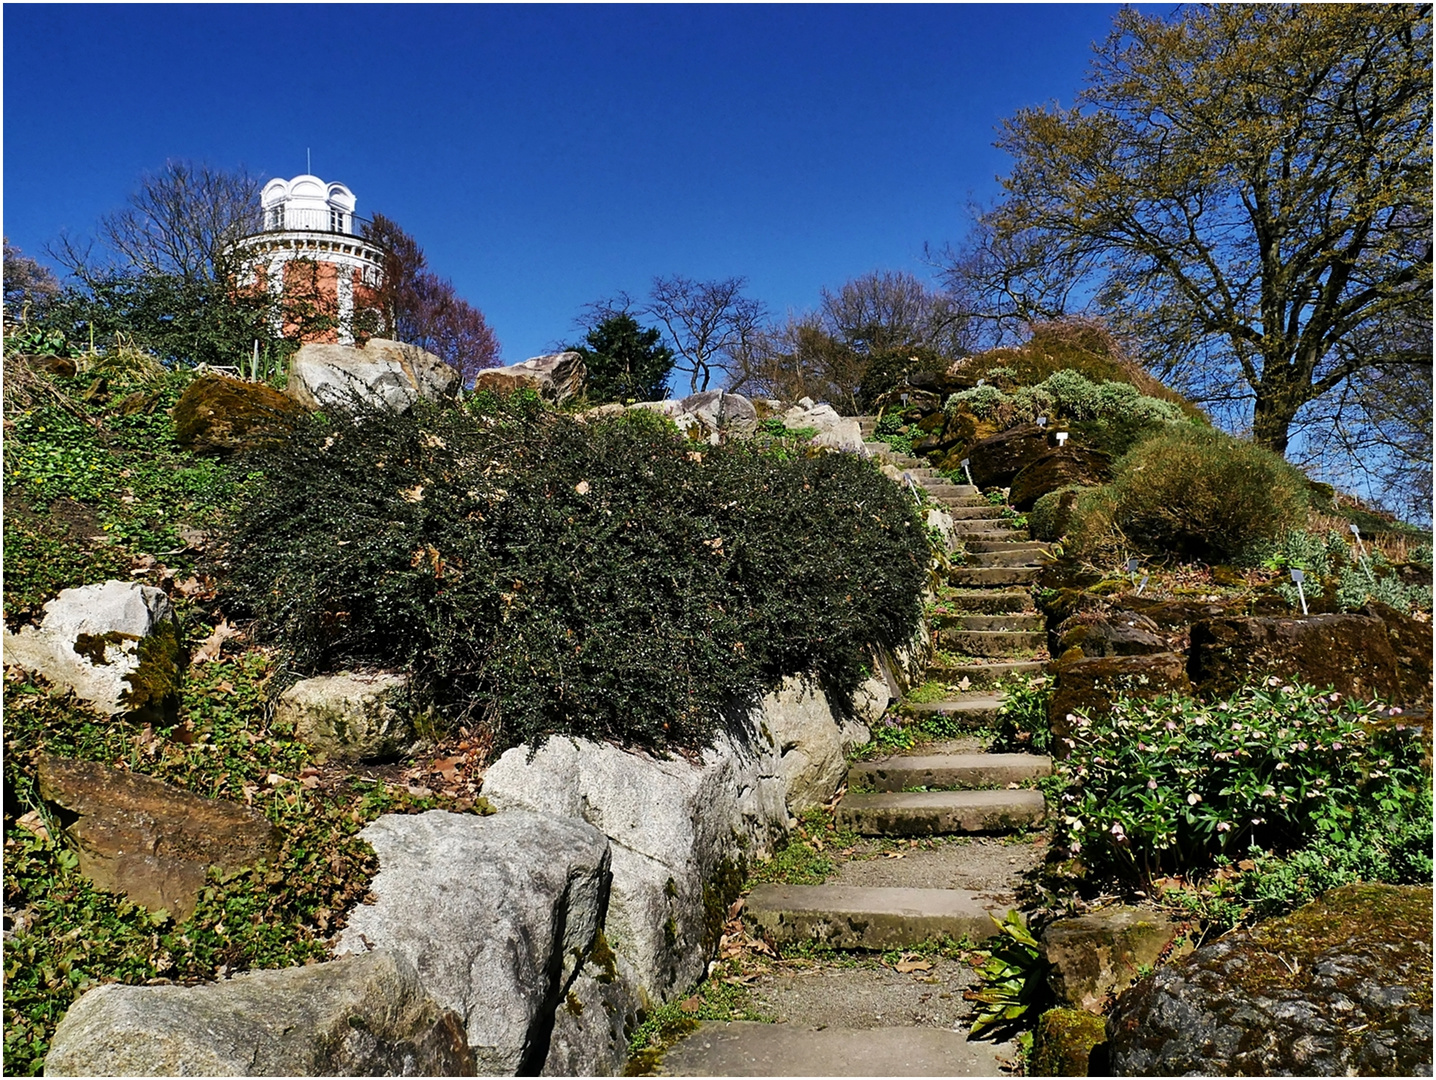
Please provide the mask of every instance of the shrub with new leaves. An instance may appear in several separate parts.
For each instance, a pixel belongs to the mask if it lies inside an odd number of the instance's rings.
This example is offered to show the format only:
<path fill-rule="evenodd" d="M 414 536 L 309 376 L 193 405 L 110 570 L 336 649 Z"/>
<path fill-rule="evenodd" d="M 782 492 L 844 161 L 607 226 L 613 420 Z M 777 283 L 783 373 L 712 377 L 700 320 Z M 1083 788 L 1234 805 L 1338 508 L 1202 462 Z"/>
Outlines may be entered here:
<path fill-rule="evenodd" d="M 643 411 L 585 424 L 544 408 L 522 393 L 502 402 L 480 394 L 459 410 L 421 406 L 407 415 L 369 414 L 327 422 L 317 418 L 285 448 L 269 454 L 227 541 L 231 598 L 258 618 L 259 633 L 285 646 L 299 671 L 367 664 L 405 669 L 450 720 L 482 719 L 507 743 L 566 733 L 659 747 L 702 745 L 718 725 L 725 705 L 773 686 L 783 675 L 816 672 L 825 687 L 840 694 L 856 687 L 868 647 L 906 641 L 917 621 L 928 555 L 923 529 L 907 496 L 866 462 L 843 454 L 780 460 L 742 443 L 716 447 L 687 441 L 665 420 Z"/>
<path fill-rule="evenodd" d="M 1169 554 L 1185 559 L 1222 563 L 1242 558 L 1260 542 L 1272 540 L 1305 522 L 1307 485 L 1301 473 L 1270 451 L 1210 429 L 1187 424 L 1171 424 L 1133 448 L 1114 464 L 1113 479 L 1101 496 L 1080 500 L 1072 537 L 1075 549 L 1090 555 L 1123 542 L 1149 554 Z"/>
<path fill-rule="evenodd" d="M 1069 757 L 1058 765 L 1058 774 L 1069 781 L 1058 826 L 1061 842 L 1088 864 L 1141 880 L 1210 866 L 1221 856 L 1244 855 L 1254 847 L 1289 852 L 1311 841 L 1379 843 L 1382 836 L 1406 835 L 1396 827 L 1425 805 L 1424 847 L 1430 851 L 1430 775 L 1423 766 L 1420 729 L 1391 724 L 1376 706 L 1272 679 L 1209 705 L 1178 694 L 1149 701 L 1122 699 L 1095 717 L 1073 714 Z M 1395 859 L 1392 865 L 1413 866 L 1411 859 Z M 1430 857 L 1423 864 L 1429 881 Z"/>

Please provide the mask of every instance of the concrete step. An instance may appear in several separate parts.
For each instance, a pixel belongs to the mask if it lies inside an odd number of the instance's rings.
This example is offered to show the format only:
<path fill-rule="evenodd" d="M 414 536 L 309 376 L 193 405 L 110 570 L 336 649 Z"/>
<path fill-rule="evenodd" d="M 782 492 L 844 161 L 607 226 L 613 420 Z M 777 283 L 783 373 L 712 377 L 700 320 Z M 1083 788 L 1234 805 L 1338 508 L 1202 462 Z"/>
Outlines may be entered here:
<path fill-rule="evenodd" d="M 988 615 L 970 615 L 951 617 L 946 625 L 954 629 L 978 631 L 1016 631 L 1045 634 L 1045 619 L 1039 612 Z"/>
<path fill-rule="evenodd" d="M 939 594 L 939 601 L 948 607 L 958 609 L 964 614 L 981 614 L 1028 613 L 1035 610 L 1030 592 L 1025 589 L 974 589 L 950 588 Z M 949 620 L 958 616 L 935 616 L 934 625 L 950 625 Z"/>
<path fill-rule="evenodd" d="M 927 673 L 929 678 L 948 683 L 955 683 L 966 677 L 973 689 L 991 689 L 1005 678 L 1014 675 L 1040 675 L 1046 666 L 1046 660 L 1031 660 L 969 664 L 964 663 L 944 664 L 935 663 L 928 666 Z"/>
<path fill-rule="evenodd" d="M 1018 631 L 999 629 L 967 629 L 945 628 L 937 631 L 937 642 L 940 647 L 956 653 L 977 657 L 1015 657 L 1023 653 L 1032 653 L 1047 647 L 1046 632 Z"/>
<path fill-rule="evenodd" d="M 1001 1045 L 989 1040 L 969 1041 L 966 1032 L 937 1027 L 830 1028 L 743 1021 L 705 1021 L 691 1034 L 668 1050 L 662 1061 L 660 1076 L 923 1076 L 994 1077 L 1003 1075 Z"/>
<path fill-rule="evenodd" d="M 912 716 L 942 715 L 965 727 L 978 728 L 989 727 L 997 721 L 1002 699 L 998 695 L 981 694 L 919 704 L 905 702 L 899 703 L 898 710 L 901 714 Z"/>
<path fill-rule="evenodd" d="M 836 948 L 885 950 L 911 946 L 945 936 L 960 940 L 965 935 L 974 941 L 983 941 L 994 932 L 988 913 L 1006 914 L 971 890 L 895 887 L 760 885 L 749 894 L 742 913 L 751 933 L 770 939 L 776 944 L 819 941 Z"/>
<path fill-rule="evenodd" d="M 907 836 L 1010 832 L 1025 826 L 1040 823 L 1045 813 L 1045 800 L 1041 792 L 1029 790 L 999 790 L 995 791 L 954 791 L 847 794 L 837 806 L 837 822 L 863 835 Z"/>
<path fill-rule="evenodd" d="M 849 770 L 848 781 L 850 789 L 884 792 L 901 792 L 909 788 L 950 789 L 985 787 L 1000 787 L 1048 775 L 1052 772 L 1051 758 L 1021 753 L 993 754 L 973 753 L 969 754 L 907 755 L 881 760 L 855 763 Z"/>
<path fill-rule="evenodd" d="M 947 582 L 955 587 L 1027 584 L 1036 581 L 1041 571 L 1041 567 L 977 566 L 973 567 L 959 566 L 947 572 Z"/>
<path fill-rule="evenodd" d="M 1041 556 L 1041 552 L 1023 548 L 1017 548 L 1005 550 L 974 552 L 970 548 L 966 566 L 1028 566 L 1039 567 L 1044 565 Z"/>

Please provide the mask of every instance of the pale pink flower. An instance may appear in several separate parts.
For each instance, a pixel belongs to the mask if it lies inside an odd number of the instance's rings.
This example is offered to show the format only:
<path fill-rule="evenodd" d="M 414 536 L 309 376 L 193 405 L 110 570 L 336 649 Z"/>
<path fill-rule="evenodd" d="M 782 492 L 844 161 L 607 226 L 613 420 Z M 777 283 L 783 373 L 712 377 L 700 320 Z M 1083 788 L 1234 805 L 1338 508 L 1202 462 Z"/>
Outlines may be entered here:
<path fill-rule="evenodd" d="M 1196 793 L 1192 793 L 1187 796 L 1187 801 L 1189 805 L 1194 806 L 1202 801 L 1202 797 Z"/>

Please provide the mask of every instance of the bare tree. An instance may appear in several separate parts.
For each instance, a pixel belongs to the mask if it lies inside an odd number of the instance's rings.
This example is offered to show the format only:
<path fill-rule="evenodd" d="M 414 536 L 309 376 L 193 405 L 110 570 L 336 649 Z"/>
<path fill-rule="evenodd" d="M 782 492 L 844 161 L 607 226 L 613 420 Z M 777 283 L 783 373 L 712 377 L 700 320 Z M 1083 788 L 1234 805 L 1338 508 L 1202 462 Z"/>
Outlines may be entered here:
<path fill-rule="evenodd" d="M 146 173 L 124 208 L 101 217 L 97 240 L 110 258 L 108 266 L 95 262 L 93 248 L 63 236 L 48 252 L 85 282 L 109 276 L 116 270 L 178 277 L 188 282 L 222 279 L 225 252 L 234 241 L 257 228 L 261 181 L 242 167 L 232 171 L 184 161 L 169 161 L 159 173 Z"/>
<path fill-rule="evenodd" d="M 3 293 L 6 318 L 19 317 L 28 307 L 44 307 L 60 293 L 60 283 L 52 272 L 3 238 Z"/>
<path fill-rule="evenodd" d="M 466 385 L 471 383 L 479 371 L 498 363 L 499 344 L 481 311 L 459 296 L 453 284 L 428 268 L 427 258 L 419 243 L 392 219 L 378 212 L 364 227 L 364 237 L 384 249 L 384 280 L 377 299 L 389 334 L 397 340 L 423 347 L 459 370 Z"/>
<path fill-rule="evenodd" d="M 868 354 L 923 346 L 941 355 L 955 357 L 965 351 L 965 319 L 950 297 L 929 287 L 909 272 L 876 270 L 847 282 L 836 292 L 822 289 L 821 309 L 826 331 L 858 353 Z"/>
<path fill-rule="evenodd" d="M 758 333 L 767 314 L 765 305 L 761 301 L 742 295 L 748 279 L 739 277 L 708 281 L 699 281 L 675 275 L 656 278 L 643 313 L 659 320 L 667 330 L 679 359 L 677 368 L 690 376 L 690 393 L 708 389 L 715 370 L 733 365 L 741 367 L 743 356 L 754 348 Z"/>

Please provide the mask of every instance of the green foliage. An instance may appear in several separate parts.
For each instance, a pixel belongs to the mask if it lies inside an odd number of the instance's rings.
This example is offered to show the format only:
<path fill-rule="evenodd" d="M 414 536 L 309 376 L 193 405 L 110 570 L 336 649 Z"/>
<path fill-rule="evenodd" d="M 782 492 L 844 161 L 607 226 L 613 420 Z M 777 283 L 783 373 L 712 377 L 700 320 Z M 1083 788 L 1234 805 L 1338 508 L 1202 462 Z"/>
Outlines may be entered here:
<path fill-rule="evenodd" d="M 1257 846 L 1287 853 L 1319 837 L 1338 844 L 1350 840 L 1364 822 L 1393 831 L 1430 788 L 1418 731 L 1378 722 L 1378 708 L 1272 679 L 1267 686 L 1247 687 L 1212 705 L 1175 694 L 1149 702 L 1122 698 L 1098 718 L 1076 714 L 1070 755 L 1057 769 L 1069 783 L 1058 828 L 1059 839 L 1091 865 L 1139 880 L 1211 866 L 1216 858 Z"/>
<path fill-rule="evenodd" d="M 1048 714 L 1052 692 L 1049 680 L 1042 676 L 1031 677 L 1018 675 L 1005 679 L 999 688 L 1003 699 L 999 709 L 996 733 L 990 752 L 1018 752 L 1047 753 L 1051 746 L 1052 735 Z"/>
<path fill-rule="evenodd" d="M 820 808 L 813 808 L 801 813 L 799 826 L 790 833 L 783 847 L 768 861 L 755 864 L 751 869 L 749 883 L 771 883 L 801 885 L 821 885 L 836 867 L 829 851 L 852 846 L 858 839 L 857 833 L 837 827 L 832 814 Z"/>
<path fill-rule="evenodd" d="M 590 403 L 655 400 L 664 396 L 665 384 L 674 364 L 674 354 L 662 341 L 659 329 L 641 327 L 630 315 L 620 313 L 608 317 L 588 332 L 583 344 L 574 347 L 582 355 L 588 372 L 585 393 Z"/>
<path fill-rule="evenodd" d="M 1090 555 L 1125 544 L 1152 555 L 1160 553 L 1191 560 L 1230 562 L 1246 556 L 1254 544 L 1275 539 L 1305 521 L 1305 481 L 1301 474 L 1272 452 L 1209 429 L 1175 423 L 1141 443 L 1115 463 L 1113 481 L 1098 494 L 1079 497 L 1071 534 L 1075 549 Z"/>
<path fill-rule="evenodd" d="M 856 687 L 867 648 L 905 640 L 917 618 L 929 549 L 909 499 L 869 464 L 842 454 L 780 462 L 743 443 L 695 446 L 659 417 L 640 411 L 586 424 L 542 409 L 535 398 L 515 394 L 502 402 L 478 395 L 466 410 L 419 407 L 404 416 L 360 412 L 339 424 L 317 419 L 263 459 L 264 473 L 229 530 L 229 596 L 260 619 L 260 634 L 283 645 L 300 671 L 368 664 L 411 670 L 417 690 L 453 718 L 482 717 L 509 743 L 568 733 L 661 747 L 702 745 L 735 699 L 760 693 L 788 674 L 812 671 L 838 696 Z"/>
<path fill-rule="evenodd" d="M 1027 1019 L 1034 1020 L 1049 996 L 1046 984 L 1046 963 L 1039 944 L 1031 935 L 1020 912 L 1010 911 L 1003 919 L 992 918 L 1000 933 L 989 939 L 987 946 L 973 961 L 982 985 L 972 996 L 979 1004 L 970 1032 L 974 1037 L 985 1029 L 1007 1030 Z"/>
<path fill-rule="evenodd" d="M 78 995 L 99 982 L 214 979 L 221 973 L 294 964 L 324 957 L 344 911 L 364 894 L 375 867 L 372 851 L 354 834 L 380 813 L 436 806 L 357 777 L 329 788 L 310 789 L 299 781 L 299 772 L 309 764 L 308 750 L 266 719 L 266 686 L 272 664 L 263 654 L 252 652 L 190 668 L 176 725 L 152 729 L 100 715 L 37 682 L 7 675 L 4 698 L 6 816 L 4 901 L 23 918 L 5 943 L 5 1052 L 7 1073 L 38 1073 L 55 1024 Z M 156 777 L 202 796 L 249 802 L 279 828 L 282 839 L 276 859 L 225 878 L 212 877 L 190 918 L 177 925 L 121 898 L 97 891 L 78 873 L 75 852 L 54 837 L 43 839 L 14 825 L 14 813 L 41 805 L 33 782 L 40 752 L 93 761 Z M 195 621 L 188 644 L 196 645 L 210 628 Z"/>
<path fill-rule="evenodd" d="M 899 412 L 886 413 L 878 420 L 874 436 L 875 440 L 886 443 L 895 453 L 912 455 L 912 443 L 916 430 L 915 426 L 905 425 Z"/>
<path fill-rule="evenodd" d="M 859 407 L 864 410 L 875 408 L 880 398 L 898 386 L 908 375 L 921 372 L 940 373 L 946 370 L 950 361 L 933 348 L 922 345 L 885 345 L 872 348 L 867 352 L 856 399 Z"/>
<path fill-rule="evenodd" d="M 1357 611 L 1373 600 L 1404 612 L 1417 608 L 1427 610 L 1431 609 L 1431 590 L 1429 585 L 1406 585 L 1379 549 L 1364 557 L 1339 531 L 1331 530 L 1323 538 L 1302 530 L 1291 530 L 1275 543 L 1255 547 L 1252 552 L 1267 570 L 1301 569 L 1306 576 L 1302 589 L 1308 603 L 1325 595 L 1328 586 L 1334 587 L 1335 606 L 1344 611 Z M 1302 600 L 1295 586 L 1286 580 L 1276 584 L 1276 592 L 1295 607 Z"/>
<path fill-rule="evenodd" d="M 950 714 L 923 712 L 911 717 L 889 711 L 871 729 L 871 741 L 859 748 L 852 757 L 858 759 L 885 753 L 906 752 L 924 743 L 954 738 L 972 732 L 959 717 Z M 936 697 L 928 698 L 920 691 L 917 697 L 908 694 L 908 701 L 917 703 L 921 700 L 941 700 L 953 691 L 942 683 L 927 683 L 926 688 L 942 687 L 941 692 L 929 688 L 928 693 L 935 693 Z"/>
<path fill-rule="evenodd" d="M 945 404 L 945 409 L 950 415 L 961 405 L 980 419 L 985 419 L 995 414 L 999 406 L 1011 403 L 1013 399 L 995 385 L 986 384 L 952 394 Z"/>
<path fill-rule="evenodd" d="M 168 413 L 192 378 L 188 372 L 163 374 L 156 380 L 127 381 L 124 370 L 95 384 L 85 376 L 68 380 L 37 376 L 39 388 L 23 399 L 7 392 L 7 429 L 4 477 L 5 604 L 9 619 L 33 614 L 60 589 L 127 574 L 133 556 L 166 553 L 167 564 L 176 571 L 189 571 L 195 563 L 180 532 L 211 527 L 242 485 L 236 467 L 196 457 L 178 447 Z"/>
<path fill-rule="evenodd" d="M 234 289 L 227 280 L 187 279 L 178 275 L 119 275 L 94 282 L 87 290 L 68 289 L 45 308 L 37 327 L 65 341 L 70 352 L 85 348 L 113 349 L 118 340 L 151 353 L 168 366 L 190 367 L 197 364 L 234 365 L 250 361 L 255 340 L 274 354 L 287 356 L 294 346 L 274 333 L 272 302 L 267 294 Z"/>
<path fill-rule="evenodd" d="M 1065 535 L 1077 499 L 1086 489 L 1077 485 L 1068 485 L 1038 497 L 1028 514 L 1029 530 L 1034 540 L 1055 541 Z"/>

